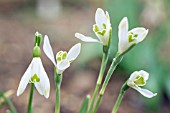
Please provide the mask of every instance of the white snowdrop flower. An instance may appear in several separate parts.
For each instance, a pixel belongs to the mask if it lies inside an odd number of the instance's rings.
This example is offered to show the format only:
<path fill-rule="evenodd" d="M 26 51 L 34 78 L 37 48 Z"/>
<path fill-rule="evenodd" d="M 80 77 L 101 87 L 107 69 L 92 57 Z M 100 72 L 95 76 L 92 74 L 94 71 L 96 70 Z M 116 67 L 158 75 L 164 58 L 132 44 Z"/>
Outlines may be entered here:
<path fill-rule="evenodd" d="M 119 25 L 119 29 L 118 33 L 119 39 L 118 49 L 118 53 L 120 54 L 124 52 L 130 48 L 130 47 L 139 43 L 144 40 L 146 36 L 148 33 L 148 29 L 146 29 L 142 27 L 138 27 L 133 29 L 129 31 L 128 30 L 128 21 L 127 17 L 124 17 L 121 21 Z"/>
<path fill-rule="evenodd" d="M 93 30 L 94 32 L 98 38 L 98 40 L 91 37 L 87 36 L 84 35 L 79 33 L 75 33 L 75 37 L 85 42 L 97 42 L 102 44 L 106 46 L 108 45 L 109 41 L 111 26 L 110 19 L 109 15 L 107 11 L 105 12 L 100 8 L 99 8 L 96 10 L 95 19 L 96 24 L 93 25 Z"/>
<path fill-rule="evenodd" d="M 146 89 L 141 88 L 140 86 L 144 86 L 145 85 L 147 80 L 148 80 L 149 76 L 149 72 L 148 74 L 146 71 L 140 70 L 142 71 L 137 71 L 133 72 L 127 82 L 127 84 L 130 88 L 131 87 L 136 90 L 144 96 L 148 98 L 151 98 L 157 95 L 157 93 L 153 93 L 150 91 Z"/>
<path fill-rule="evenodd" d="M 81 44 L 79 43 L 75 45 L 70 49 L 68 53 L 65 51 L 59 51 L 56 55 L 56 59 L 55 61 L 53 50 L 52 52 L 52 48 L 50 44 L 48 36 L 46 35 L 44 38 L 44 40 L 43 49 L 48 58 L 53 62 L 54 66 L 56 66 L 57 70 L 57 74 L 62 74 L 66 68 L 67 69 L 70 65 L 70 63 L 76 59 L 80 53 L 81 48 Z"/>
<path fill-rule="evenodd" d="M 17 96 L 21 95 L 24 91 L 28 83 L 34 83 L 34 84 L 36 88 L 40 94 L 45 96 L 47 98 L 49 97 L 50 89 L 50 84 L 49 79 L 47 75 L 47 73 L 46 73 L 41 60 L 40 57 L 34 57 L 32 61 L 20 81 L 19 86 L 17 92 Z"/>

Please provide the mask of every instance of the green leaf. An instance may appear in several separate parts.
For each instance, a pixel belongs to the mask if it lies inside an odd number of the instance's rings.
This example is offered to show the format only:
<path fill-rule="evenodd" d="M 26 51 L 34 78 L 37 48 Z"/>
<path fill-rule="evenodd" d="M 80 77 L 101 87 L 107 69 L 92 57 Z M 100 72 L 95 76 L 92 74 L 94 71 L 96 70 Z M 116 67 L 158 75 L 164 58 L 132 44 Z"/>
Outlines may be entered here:
<path fill-rule="evenodd" d="M 90 99 L 90 95 L 87 95 L 84 100 L 83 102 L 80 110 L 79 113 L 87 113 L 89 100 Z"/>

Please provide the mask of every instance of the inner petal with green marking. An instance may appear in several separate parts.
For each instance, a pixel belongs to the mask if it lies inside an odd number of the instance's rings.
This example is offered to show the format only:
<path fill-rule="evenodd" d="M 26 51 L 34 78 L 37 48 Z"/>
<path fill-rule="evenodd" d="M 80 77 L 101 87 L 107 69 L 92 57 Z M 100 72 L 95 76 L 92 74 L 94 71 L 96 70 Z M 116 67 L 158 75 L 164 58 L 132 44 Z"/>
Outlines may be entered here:
<path fill-rule="evenodd" d="M 131 32 L 129 33 L 128 34 L 128 40 L 129 42 L 133 42 L 138 36 L 138 34 L 133 34 L 135 33 Z"/>
<path fill-rule="evenodd" d="M 59 62 L 66 59 L 67 57 L 67 52 L 65 51 L 59 51 L 56 56 L 57 62 Z"/>
<path fill-rule="evenodd" d="M 40 78 L 36 75 L 38 74 L 35 74 L 31 77 L 30 82 L 32 83 L 36 82 L 40 82 Z"/>
<path fill-rule="evenodd" d="M 142 76 L 140 75 L 139 74 L 136 78 L 135 82 L 134 80 L 135 85 L 139 86 L 147 84 L 146 83 L 146 82 Z"/>

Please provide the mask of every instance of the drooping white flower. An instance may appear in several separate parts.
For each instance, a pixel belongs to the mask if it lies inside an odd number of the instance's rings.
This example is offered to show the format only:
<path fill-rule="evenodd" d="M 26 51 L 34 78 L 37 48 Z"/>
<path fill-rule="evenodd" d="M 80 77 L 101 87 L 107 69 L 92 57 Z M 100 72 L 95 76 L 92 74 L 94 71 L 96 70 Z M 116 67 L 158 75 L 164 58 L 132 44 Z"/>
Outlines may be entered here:
<path fill-rule="evenodd" d="M 118 49 L 118 53 L 120 54 L 124 52 L 129 49 L 132 45 L 137 44 L 144 40 L 146 36 L 148 33 L 148 29 L 146 29 L 142 27 L 138 27 L 133 29 L 129 31 L 128 30 L 128 21 L 127 17 L 124 17 L 121 21 L 119 25 L 119 29 L 118 33 L 119 39 Z"/>
<path fill-rule="evenodd" d="M 32 61 L 20 81 L 19 86 L 17 92 L 17 96 L 21 95 L 24 91 L 28 83 L 34 83 L 34 84 L 36 88 L 40 94 L 45 96 L 47 98 L 49 97 L 50 89 L 50 84 L 49 79 L 47 75 L 47 73 L 46 73 L 41 60 L 40 57 L 34 57 Z"/>
<path fill-rule="evenodd" d="M 145 85 L 147 80 L 148 80 L 149 76 L 149 73 L 145 72 L 147 71 L 140 70 L 142 71 L 137 71 L 133 72 L 127 82 L 127 85 L 131 87 L 136 90 L 144 96 L 150 98 L 151 98 L 157 95 L 157 93 L 153 93 L 150 91 L 146 89 L 144 89 L 138 86 L 144 86 Z"/>
<path fill-rule="evenodd" d="M 44 38 L 44 40 L 43 49 L 48 58 L 53 62 L 54 66 L 56 66 L 57 70 L 58 75 L 59 74 L 62 74 L 64 70 L 68 68 L 69 67 L 71 62 L 75 60 L 78 56 L 80 52 L 81 48 L 81 44 L 79 43 L 75 45 L 70 49 L 68 53 L 65 51 L 59 51 L 56 55 L 56 59 L 55 61 L 53 50 L 52 52 L 52 48 L 50 44 L 48 36 L 46 35 Z"/>
<path fill-rule="evenodd" d="M 96 35 L 97 36 L 99 40 L 93 38 L 88 36 L 84 36 L 84 35 L 79 33 L 75 33 L 75 37 L 83 41 L 88 42 L 97 42 L 107 46 L 109 41 L 111 26 L 110 22 L 110 18 L 108 13 L 106 10 L 106 14 L 101 8 L 99 8 L 96 10 L 95 19 L 96 24 L 93 25 L 93 30 Z"/>

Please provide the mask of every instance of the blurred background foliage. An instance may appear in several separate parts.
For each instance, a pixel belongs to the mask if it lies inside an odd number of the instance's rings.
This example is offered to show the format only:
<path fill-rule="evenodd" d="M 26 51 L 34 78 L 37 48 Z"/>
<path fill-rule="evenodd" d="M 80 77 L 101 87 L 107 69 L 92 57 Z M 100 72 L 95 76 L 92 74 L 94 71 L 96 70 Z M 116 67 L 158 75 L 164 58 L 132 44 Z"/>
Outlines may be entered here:
<path fill-rule="evenodd" d="M 75 43 L 80 41 L 73 37 L 75 32 L 79 32 L 91 36 L 95 36 L 92 30 L 92 26 L 94 23 L 94 16 L 96 8 L 100 7 L 109 12 L 111 20 L 113 31 L 112 50 L 110 58 L 110 64 L 117 51 L 118 39 L 118 27 L 119 23 L 124 16 L 128 17 L 129 23 L 129 29 L 136 27 L 144 27 L 149 29 L 149 33 L 146 39 L 141 43 L 136 46 L 129 52 L 125 55 L 123 60 L 118 67 L 110 84 L 101 105 L 101 109 L 99 109 L 98 113 L 110 112 L 111 109 L 119 91 L 119 88 L 133 71 L 144 69 L 150 73 L 150 79 L 149 79 L 146 87 L 151 90 L 159 94 L 153 99 L 145 99 L 144 97 L 138 98 L 139 95 L 135 92 L 128 91 L 127 98 L 120 108 L 120 113 L 124 113 L 123 108 L 130 109 L 128 113 L 152 112 L 165 113 L 169 113 L 170 109 L 170 32 L 170 0 L 91 0 L 0 0 L 0 45 L 1 49 L 0 58 L 0 89 L 6 91 L 10 89 L 15 89 L 16 91 L 20 78 L 27 67 L 31 59 L 31 51 L 33 44 L 34 33 L 38 30 L 40 32 L 49 36 L 56 52 L 62 49 L 67 50 Z M 102 48 L 100 44 L 92 44 L 82 43 L 82 51 L 78 60 L 73 64 L 72 69 L 66 70 L 62 91 L 62 113 L 68 113 L 66 112 L 74 113 L 79 111 L 78 106 L 70 104 L 73 101 L 79 103 L 81 103 L 84 97 L 88 93 L 92 94 L 101 62 Z M 35 94 L 34 96 L 42 100 L 35 100 L 35 110 L 42 113 L 51 112 L 49 109 L 53 110 L 55 97 L 53 82 L 52 87 L 51 96 L 49 102 Z M 29 88 L 27 90 L 21 97 L 12 96 L 12 100 L 17 108 L 19 113 L 25 112 Z M 52 72 L 52 65 L 43 53 L 43 59 L 46 70 L 50 77 L 50 81 L 53 81 Z M 41 105 L 37 105 L 41 102 L 46 102 L 48 109 L 43 111 L 41 108 L 46 106 Z M 3 108 L 0 104 L 0 112 L 4 113 L 7 107 Z M 136 102 L 131 105 L 128 101 Z M 77 91 L 70 90 L 74 87 Z M 135 111 L 131 109 L 139 109 Z"/>

